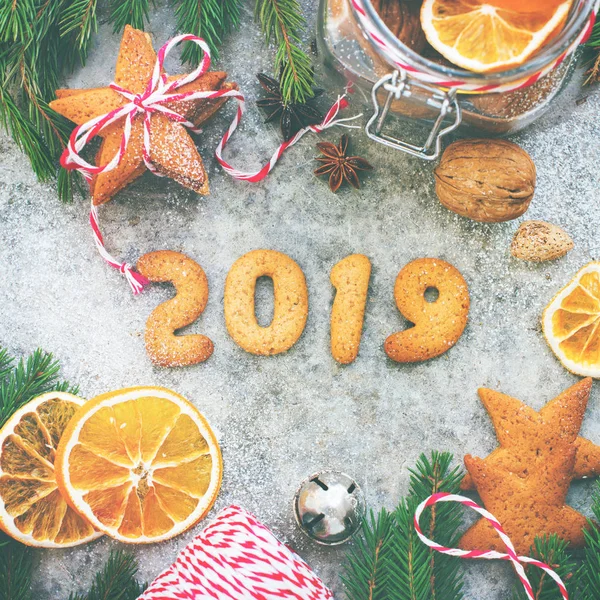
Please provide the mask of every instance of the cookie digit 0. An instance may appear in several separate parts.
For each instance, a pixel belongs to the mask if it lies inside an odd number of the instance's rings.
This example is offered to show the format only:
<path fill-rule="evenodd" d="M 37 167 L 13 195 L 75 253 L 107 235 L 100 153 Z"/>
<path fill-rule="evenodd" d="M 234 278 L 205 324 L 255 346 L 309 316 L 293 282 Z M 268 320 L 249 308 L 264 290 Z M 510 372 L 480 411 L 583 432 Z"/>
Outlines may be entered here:
<path fill-rule="evenodd" d="M 291 348 L 300 337 L 305 327 L 308 310 L 308 293 L 304 275 L 298 264 L 285 254 L 270 250 L 254 250 L 241 257 L 233 264 L 226 278 L 224 298 L 224 311 L 227 330 L 236 343 L 249 353 L 260 355 L 272 355 L 284 352 Z M 267 276 L 273 279 L 274 297 L 274 312 L 271 324 L 265 328 L 258 324 L 255 313 L 255 294 L 256 280 L 262 276 Z"/>
<path fill-rule="evenodd" d="M 176 290 L 176 296 L 158 306 L 151 314 L 147 321 L 145 336 L 146 351 L 154 364 L 166 367 L 186 366 L 202 362 L 208 359 L 213 352 L 213 343 L 208 337 L 199 334 L 176 336 L 175 331 L 194 322 L 203 312 L 207 303 L 209 290 L 206 276 L 201 266 L 182 253 L 167 250 L 148 253 L 142 256 L 137 263 L 137 270 L 152 282 L 172 282 Z"/>
<path fill-rule="evenodd" d="M 334 266 L 330 274 L 330 281 L 336 289 L 336 294 L 331 314 L 330 328 L 331 332 L 331 353 L 335 360 L 343 364 L 348 364 L 354 361 L 358 355 L 362 332 L 367 294 L 371 271 L 371 262 L 365 255 L 355 254 L 343 259 Z"/>
<path fill-rule="evenodd" d="M 390 358 L 397 362 L 412 362 L 423 361 L 443 354 L 457 342 L 466 326 L 470 303 L 467 283 L 458 270 L 447 262 L 437 259 L 423 258 L 411 262 L 400 271 L 396 280 L 394 292 L 395 299 L 399 312 L 415 326 L 387 337 L 385 344 L 385 351 Z M 437 289 L 439 295 L 436 301 L 428 302 L 425 298 L 425 293 L 428 288 Z"/>

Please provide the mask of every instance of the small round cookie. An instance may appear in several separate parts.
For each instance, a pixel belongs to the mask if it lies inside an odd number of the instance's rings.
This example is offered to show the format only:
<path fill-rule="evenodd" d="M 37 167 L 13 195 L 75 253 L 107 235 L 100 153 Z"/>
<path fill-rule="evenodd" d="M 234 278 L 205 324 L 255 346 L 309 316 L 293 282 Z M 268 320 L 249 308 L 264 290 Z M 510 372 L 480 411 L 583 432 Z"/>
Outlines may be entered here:
<path fill-rule="evenodd" d="M 336 294 L 332 309 L 330 322 L 331 336 L 331 353 L 335 360 L 343 364 L 348 364 L 354 361 L 358 355 L 362 332 L 367 294 L 371 271 L 371 262 L 365 255 L 353 254 L 339 261 L 332 269 L 330 275 L 330 281 L 336 289 Z"/>
<path fill-rule="evenodd" d="M 227 330 L 236 343 L 249 353 L 260 355 L 272 355 L 284 352 L 291 348 L 300 337 L 305 327 L 308 311 L 308 292 L 304 275 L 297 263 L 285 254 L 271 250 L 254 250 L 242 256 L 233 264 L 226 278 L 224 297 L 224 311 Z M 262 276 L 267 276 L 273 279 L 274 299 L 274 310 L 272 322 L 268 327 L 262 327 L 258 324 L 255 313 L 255 294 L 256 280 Z"/>
<path fill-rule="evenodd" d="M 421 258 L 408 263 L 398 274 L 395 285 L 394 294 L 398 309 L 405 318 L 415 326 L 390 335 L 385 342 L 385 351 L 390 358 L 397 362 L 414 362 L 423 361 L 443 354 L 457 342 L 466 327 L 470 303 L 467 283 L 457 269 L 443 260 L 427 258 Z M 437 289 L 439 296 L 434 302 L 428 302 L 425 298 L 425 292 L 430 288 Z"/>
<path fill-rule="evenodd" d="M 158 306 L 151 314 L 147 321 L 145 336 L 146 350 L 153 363 L 165 367 L 175 367 L 193 365 L 207 360 L 213 354 L 213 343 L 208 337 L 198 334 L 177 336 L 175 331 L 194 322 L 203 312 L 207 304 L 209 292 L 207 278 L 201 266 L 184 254 L 167 250 L 147 253 L 140 258 L 137 264 L 137 270 L 152 282 L 172 282 L 176 290 L 176 296 Z"/>

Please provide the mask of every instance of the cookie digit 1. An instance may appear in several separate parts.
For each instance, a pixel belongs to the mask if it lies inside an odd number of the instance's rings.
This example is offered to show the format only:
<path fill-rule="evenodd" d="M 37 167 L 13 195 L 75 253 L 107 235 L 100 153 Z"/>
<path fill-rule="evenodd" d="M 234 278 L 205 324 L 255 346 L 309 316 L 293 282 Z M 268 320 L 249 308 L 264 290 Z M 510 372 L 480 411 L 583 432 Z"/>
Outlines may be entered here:
<path fill-rule="evenodd" d="M 466 326 L 470 303 L 467 283 L 458 270 L 447 262 L 437 259 L 424 258 L 413 261 L 405 266 L 399 273 L 396 280 L 394 292 L 395 299 L 399 312 L 415 326 L 387 337 L 384 348 L 388 356 L 396 362 L 412 362 L 423 361 L 443 354 L 457 342 Z M 428 302 L 425 298 L 425 293 L 428 288 L 434 288 L 440 293 L 436 301 Z"/>
<path fill-rule="evenodd" d="M 226 278 L 224 298 L 224 311 L 227 330 L 236 343 L 249 353 L 260 355 L 272 355 L 284 352 L 293 346 L 303 332 L 306 322 L 308 310 L 308 293 L 304 275 L 298 264 L 285 254 L 271 250 L 254 250 L 242 256 L 233 264 Z M 258 324 L 255 313 L 255 294 L 256 280 L 262 276 L 272 277 L 274 292 L 274 312 L 271 324 L 267 327 L 262 327 Z"/>
<path fill-rule="evenodd" d="M 355 254 L 343 259 L 334 266 L 330 274 L 330 281 L 336 289 L 336 295 L 332 309 L 330 325 L 331 331 L 331 353 L 335 360 L 343 364 L 348 364 L 354 361 L 358 355 L 362 332 L 367 294 L 371 271 L 371 262 L 365 255 Z"/>
<path fill-rule="evenodd" d="M 213 352 L 213 343 L 208 337 L 199 334 L 176 336 L 174 331 L 194 322 L 203 312 L 207 303 L 209 290 L 206 276 L 201 266 L 182 253 L 167 250 L 148 253 L 142 256 L 137 263 L 137 270 L 152 282 L 172 282 L 176 290 L 176 296 L 158 306 L 151 314 L 147 322 L 145 336 L 146 351 L 154 364 L 166 367 L 186 366 L 202 362 L 208 359 Z"/>

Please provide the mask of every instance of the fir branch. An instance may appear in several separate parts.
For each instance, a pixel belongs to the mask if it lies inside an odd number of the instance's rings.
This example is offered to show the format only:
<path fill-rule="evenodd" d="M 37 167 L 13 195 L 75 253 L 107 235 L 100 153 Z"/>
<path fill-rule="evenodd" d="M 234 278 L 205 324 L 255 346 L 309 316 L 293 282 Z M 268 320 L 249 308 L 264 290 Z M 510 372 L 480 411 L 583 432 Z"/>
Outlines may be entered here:
<path fill-rule="evenodd" d="M 75 0 L 69 4 L 61 16 L 60 25 L 60 35 L 63 37 L 74 35 L 74 41 L 82 52 L 84 58 L 92 35 L 97 32 L 97 21 L 96 16 L 97 0 Z"/>
<path fill-rule="evenodd" d="M 134 556 L 121 550 L 112 551 L 103 570 L 97 573 L 93 584 L 88 592 L 81 594 L 71 594 L 68 600 L 134 600 L 144 592 L 146 585 L 138 582 L 135 578 L 138 568 L 137 563 Z"/>
<path fill-rule="evenodd" d="M 401 500 L 393 514 L 382 509 L 376 519 L 372 513 L 370 521 L 363 523 L 361 534 L 352 546 L 345 566 L 343 581 L 350 600 L 460 600 L 462 596 L 462 578 L 460 572 L 460 561 L 436 553 L 421 542 L 416 534 L 413 521 L 415 509 L 420 503 L 433 493 L 444 491 L 450 493 L 458 492 L 462 474 L 459 468 L 451 469 L 452 455 L 433 452 L 430 459 L 422 455 L 411 473 L 409 497 Z M 461 507 L 447 504 L 425 511 L 421 519 L 421 526 L 428 536 L 443 544 L 455 545 L 459 536 L 458 531 L 461 524 Z"/>
<path fill-rule="evenodd" d="M 219 48 L 226 34 L 239 25 L 240 9 L 241 0 L 172 0 L 172 4 L 175 9 L 177 28 L 178 32 L 184 33 L 191 33 L 204 39 L 209 46 L 213 58 L 219 58 Z M 196 44 L 189 42 L 184 45 L 182 53 L 182 61 L 193 64 L 198 64 L 202 57 L 202 51 Z"/>
<path fill-rule="evenodd" d="M 110 0 L 109 8 L 110 12 L 109 18 L 109 22 L 113 23 L 113 29 L 114 33 L 118 33 L 128 24 L 137 29 L 143 30 L 145 26 L 145 22 L 149 20 L 149 0 Z"/>
<path fill-rule="evenodd" d="M 0 381 L 6 378 L 12 370 L 14 362 L 14 357 L 10 356 L 7 349 L 0 347 Z"/>
<path fill-rule="evenodd" d="M 13 413 L 34 397 L 49 391 L 69 391 L 77 394 L 77 388 L 72 387 L 66 382 L 58 382 L 59 364 L 51 354 L 38 349 L 25 362 L 22 358 L 13 370 L 8 373 L 0 383 L 0 427 L 4 425 Z"/>
<path fill-rule="evenodd" d="M 432 452 L 430 460 L 423 454 L 419 457 L 415 470 L 410 470 L 411 475 L 409 496 L 419 503 L 431 495 L 441 492 L 459 493 L 463 474 L 459 466 L 451 470 L 452 454 Z M 460 537 L 458 532 L 462 521 L 460 506 L 454 503 L 435 504 L 431 509 L 425 510 L 421 518 L 421 527 L 428 537 L 445 546 L 455 547 Z M 451 557 L 437 553 L 431 549 L 427 549 L 431 569 L 430 596 L 431 600 L 454 600 L 462 597 L 462 580 L 459 563 Z"/>
<path fill-rule="evenodd" d="M 395 593 L 393 597 L 399 600 L 429 600 L 434 597 L 435 583 L 433 576 L 433 564 L 430 558 L 430 550 L 418 539 L 414 526 L 414 513 L 420 501 L 410 497 L 401 501 L 395 512 L 396 528 L 393 542 L 395 559 L 391 565 L 389 578 L 395 582 Z"/>
<path fill-rule="evenodd" d="M 228 33 L 237 28 L 240 22 L 240 10 L 241 0 L 222 0 L 224 19 L 224 31 Z"/>
<path fill-rule="evenodd" d="M 587 78 L 585 84 L 600 82 L 600 20 L 595 23 L 595 24 L 591 35 L 586 45 L 590 52 L 591 56 L 588 62 Z"/>
<path fill-rule="evenodd" d="M 32 24 L 34 23 L 36 15 L 36 2 L 33 0 L 5 0 L 0 5 L 0 42 L 16 42 L 24 38 L 30 38 L 32 34 Z"/>
<path fill-rule="evenodd" d="M 376 516 L 371 510 L 370 519 L 365 519 L 362 525 L 361 534 L 351 548 L 343 571 L 342 580 L 345 586 L 348 600 L 385 600 L 393 597 L 392 592 L 385 580 L 385 574 L 389 568 L 390 542 L 394 525 L 394 517 L 384 509 Z"/>
<path fill-rule="evenodd" d="M 600 523 L 600 481 L 596 483 L 596 490 L 593 497 L 592 505 L 592 509 L 596 522 L 589 520 L 589 528 L 584 531 L 585 547 L 585 551 L 583 561 L 577 577 L 580 584 L 580 597 L 582 600 L 594 598 L 600 598 L 600 526 L 597 524 Z"/>
<path fill-rule="evenodd" d="M 0 121 L 4 127 L 8 131 L 20 150 L 26 154 L 30 161 L 33 170 L 40 181 L 46 181 L 52 178 L 55 173 L 55 166 L 49 151 L 35 126 L 19 109 L 12 96 L 2 83 L 0 87 Z"/>
<path fill-rule="evenodd" d="M 96 28 L 96 0 L 15 0 L 0 4 L 0 42 L 10 40 L 12 43 L 0 43 L 0 122 L 13 138 L 18 146 L 28 157 L 39 181 L 56 179 L 58 171 L 58 161 L 73 125 L 49 109 L 48 102 L 52 99 L 64 72 L 85 59 L 92 35 Z M 72 199 L 73 174 L 60 175 L 58 190 L 61 198 L 66 201 Z M 21 24 L 23 11 L 28 15 L 27 28 Z M 7 5 L 12 6 L 10 12 Z"/>
<path fill-rule="evenodd" d="M 280 72 L 280 82 L 283 99 L 286 103 L 291 102 L 304 103 L 315 95 L 312 88 L 314 81 L 314 74 L 310 58 L 301 48 L 301 36 L 305 29 L 306 25 L 298 0 L 256 0 L 255 15 L 260 22 L 262 31 L 267 43 L 274 41 L 277 47 L 275 59 L 275 71 Z"/>
<path fill-rule="evenodd" d="M 575 585 L 573 575 L 576 568 L 576 563 L 567 551 L 568 543 L 554 534 L 548 537 L 536 538 L 530 555 L 547 564 L 559 575 L 567 587 L 570 597 L 574 597 L 574 589 Z M 524 566 L 527 576 L 532 586 L 535 600 L 560 600 L 562 596 L 555 582 L 542 570 L 533 566 Z M 527 596 L 521 583 L 517 583 L 511 600 L 526 600 Z M 594 596 L 589 596 L 590 600 Z"/>
<path fill-rule="evenodd" d="M 12 540 L 8 540 L 2 547 L 0 554 L 0 600 L 32 600 L 31 590 L 30 592 L 33 561 L 33 554 L 31 549 Z"/>

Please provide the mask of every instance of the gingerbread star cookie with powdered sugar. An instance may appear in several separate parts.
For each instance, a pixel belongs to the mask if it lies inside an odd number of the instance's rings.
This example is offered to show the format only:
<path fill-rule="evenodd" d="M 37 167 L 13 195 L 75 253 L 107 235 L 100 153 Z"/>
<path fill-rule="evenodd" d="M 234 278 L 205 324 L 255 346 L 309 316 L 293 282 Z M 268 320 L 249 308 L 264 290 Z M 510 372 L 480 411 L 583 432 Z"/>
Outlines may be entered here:
<path fill-rule="evenodd" d="M 149 161 L 158 174 L 169 177 L 200 194 L 209 194 L 208 178 L 203 162 L 191 137 L 185 127 L 157 111 L 151 114 Z M 157 57 L 148 34 L 126 25 L 121 43 L 116 68 L 114 83 L 135 94 L 142 94 L 151 78 Z M 95 175 L 90 183 L 93 203 L 97 205 L 107 202 L 118 192 L 147 170 L 143 157 L 144 135 L 143 114 L 139 113 L 133 118 L 130 138 L 123 157 L 115 169 Z M 57 99 L 49 104 L 53 110 L 79 125 L 123 106 L 129 102 L 124 96 L 109 87 L 71 90 L 56 90 Z M 213 115 L 226 102 L 227 97 L 213 100 L 200 99 L 166 103 L 165 107 L 181 115 L 197 127 Z M 104 139 L 96 156 L 96 165 L 106 165 L 119 151 L 125 125 L 125 118 L 121 118 L 98 133 Z M 227 74 L 223 72 L 208 72 L 194 81 L 176 89 L 178 93 L 227 89 L 237 89 L 236 85 L 225 81 Z M 182 76 L 170 76 L 167 81 L 172 81 Z"/>

